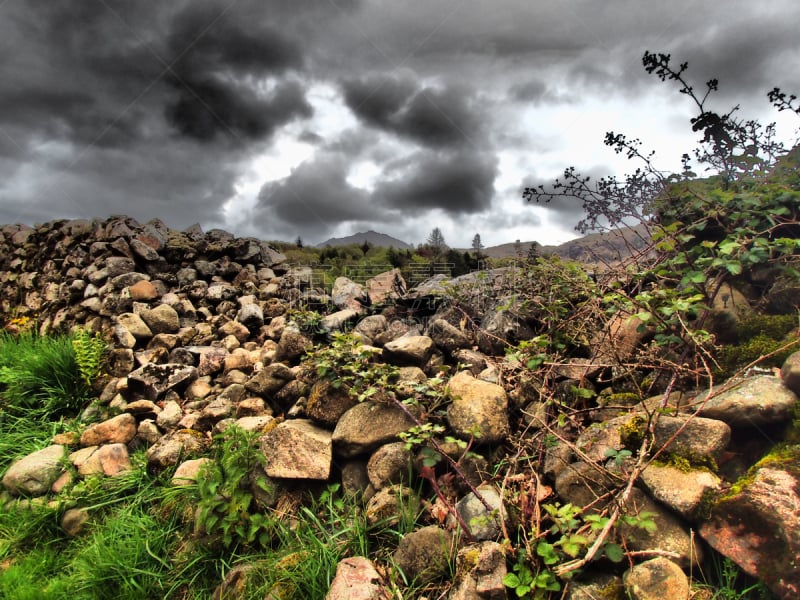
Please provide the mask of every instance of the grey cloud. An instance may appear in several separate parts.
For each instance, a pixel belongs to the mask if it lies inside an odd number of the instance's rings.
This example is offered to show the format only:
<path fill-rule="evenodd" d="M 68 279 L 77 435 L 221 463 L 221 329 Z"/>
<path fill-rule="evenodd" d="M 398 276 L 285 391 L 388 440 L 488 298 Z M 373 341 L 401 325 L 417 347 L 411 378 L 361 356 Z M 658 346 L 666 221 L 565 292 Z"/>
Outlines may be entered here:
<path fill-rule="evenodd" d="M 301 164 L 285 179 L 264 184 L 259 194 L 254 219 L 274 228 L 269 222 L 276 218 L 293 228 L 311 233 L 312 237 L 322 237 L 342 223 L 367 219 L 382 219 L 390 213 L 389 209 L 375 205 L 366 191 L 352 186 L 347 180 L 349 161 L 342 155 L 331 153 L 323 153 Z"/>
<path fill-rule="evenodd" d="M 377 186 L 374 192 L 375 199 L 386 206 L 395 206 L 405 210 L 426 210 L 439 209 L 452 216 L 481 212 L 490 205 L 494 192 L 494 181 L 497 174 L 497 159 L 493 154 L 464 151 L 455 153 L 420 152 L 392 179 Z"/>
<path fill-rule="evenodd" d="M 345 102 L 354 114 L 366 124 L 431 147 L 448 147 L 478 143 L 481 133 L 480 120 L 473 99 L 473 92 L 462 86 L 448 85 L 440 88 L 420 86 L 410 79 L 393 76 L 374 75 L 360 79 L 345 81 L 342 85 Z"/>
<path fill-rule="evenodd" d="M 297 81 L 288 81 L 281 84 L 266 98 L 259 96 L 246 86 L 222 81 L 212 77 L 206 80 L 180 81 L 175 83 L 178 99 L 166 108 L 165 113 L 168 119 L 181 134 L 202 141 L 210 141 L 218 136 L 233 137 L 235 141 L 260 139 L 271 136 L 277 128 L 299 117 L 309 118 L 313 113 L 313 109 L 306 99 L 302 86 Z"/>

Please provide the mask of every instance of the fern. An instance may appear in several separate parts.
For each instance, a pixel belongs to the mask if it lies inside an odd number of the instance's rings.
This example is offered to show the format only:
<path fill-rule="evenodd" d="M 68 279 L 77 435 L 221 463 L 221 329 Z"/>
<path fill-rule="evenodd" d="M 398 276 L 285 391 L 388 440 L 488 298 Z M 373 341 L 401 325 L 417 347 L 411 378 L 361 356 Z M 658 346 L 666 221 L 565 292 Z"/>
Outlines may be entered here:
<path fill-rule="evenodd" d="M 93 334 L 85 329 L 77 329 L 74 333 L 71 341 L 81 378 L 87 386 L 91 386 L 92 384 L 102 372 L 102 362 L 106 348 L 106 344 L 97 334 Z"/>

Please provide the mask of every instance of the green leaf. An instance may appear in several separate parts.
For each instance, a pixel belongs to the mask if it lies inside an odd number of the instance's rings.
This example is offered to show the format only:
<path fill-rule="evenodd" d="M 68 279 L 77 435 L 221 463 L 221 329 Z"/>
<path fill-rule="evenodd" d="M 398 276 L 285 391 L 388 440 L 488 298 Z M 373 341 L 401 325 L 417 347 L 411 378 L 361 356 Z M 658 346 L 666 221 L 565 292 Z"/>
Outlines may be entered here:
<path fill-rule="evenodd" d="M 511 588 L 516 588 L 520 586 L 521 582 L 516 574 L 512 572 L 513 573 L 507 573 L 504 577 L 502 581 L 505 586 Z"/>
<path fill-rule="evenodd" d="M 606 543 L 604 547 L 604 552 L 607 557 L 610 560 L 615 563 L 618 563 L 622 561 L 624 557 L 624 552 L 623 548 L 619 545 L 615 543 Z"/>
<path fill-rule="evenodd" d="M 735 261 L 730 261 L 725 264 L 725 267 L 731 275 L 740 275 L 742 272 L 742 263 Z"/>
<path fill-rule="evenodd" d="M 560 559 L 555 547 L 551 544 L 546 542 L 540 542 L 537 544 L 536 551 L 537 555 L 541 557 L 543 561 L 546 565 L 550 565 L 558 563 Z"/>

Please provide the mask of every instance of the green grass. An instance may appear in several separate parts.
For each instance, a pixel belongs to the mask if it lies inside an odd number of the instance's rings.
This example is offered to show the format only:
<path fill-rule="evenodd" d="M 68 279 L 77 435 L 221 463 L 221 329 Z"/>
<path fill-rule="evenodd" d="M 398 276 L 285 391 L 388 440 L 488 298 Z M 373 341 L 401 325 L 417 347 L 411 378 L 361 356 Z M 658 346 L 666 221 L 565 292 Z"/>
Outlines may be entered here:
<path fill-rule="evenodd" d="M 0 409 L 13 415 L 52 419 L 61 416 L 75 416 L 91 397 L 91 389 L 88 383 L 83 379 L 73 344 L 74 334 L 43 337 L 29 331 L 14 336 L 7 333 L 0 334 Z"/>

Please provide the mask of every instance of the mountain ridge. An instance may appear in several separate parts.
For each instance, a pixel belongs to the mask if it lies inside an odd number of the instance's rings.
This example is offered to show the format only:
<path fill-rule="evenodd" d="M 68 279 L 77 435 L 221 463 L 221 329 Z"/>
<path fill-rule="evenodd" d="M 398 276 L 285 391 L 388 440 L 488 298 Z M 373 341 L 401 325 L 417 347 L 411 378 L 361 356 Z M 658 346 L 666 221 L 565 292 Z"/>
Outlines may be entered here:
<path fill-rule="evenodd" d="M 388 235 L 371 230 L 364 232 L 360 232 L 347 236 L 339 238 L 331 238 L 314 246 L 318 248 L 323 248 L 327 246 L 338 247 L 353 244 L 363 244 L 365 241 L 374 247 L 393 247 L 397 249 L 413 249 L 415 246 Z"/>

